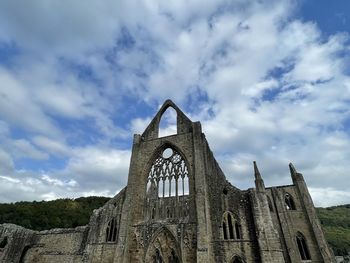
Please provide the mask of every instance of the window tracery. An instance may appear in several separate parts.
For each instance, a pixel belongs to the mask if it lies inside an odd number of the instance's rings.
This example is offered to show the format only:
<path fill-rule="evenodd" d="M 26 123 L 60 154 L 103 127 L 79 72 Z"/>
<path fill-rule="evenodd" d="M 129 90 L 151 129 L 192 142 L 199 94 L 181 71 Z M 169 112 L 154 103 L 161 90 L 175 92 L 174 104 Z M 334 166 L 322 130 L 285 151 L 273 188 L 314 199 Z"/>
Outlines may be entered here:
<path fill-rule="evenodd" d="M 225 212 L 223 215 L 223 219 L 222 224 L 224 241 L 225 240 L 242 239 L 241 228 L 241 227 L 238 221 L 234 218 L 233 214 L 229 212 Z"/>
<path fill-rule="evenodd" d="M 185 161 L 181 155 L 177 151 L 170 147 L 168 147 L 160 153 L 153 163 L 148 176 L 147 187 L 147 192 L 149 196 L 156 196 L 152 192 L 157 194 L 160 198 L 176 196 L 184 196 L 189 194 L 188 169 Z"/>
<path fill-rule="evenodd" d="M 116 242 L 117 238 L 117 221 L 114 217 L 113 219 L 109 221 L 106 230 L 106 242 Z"/>

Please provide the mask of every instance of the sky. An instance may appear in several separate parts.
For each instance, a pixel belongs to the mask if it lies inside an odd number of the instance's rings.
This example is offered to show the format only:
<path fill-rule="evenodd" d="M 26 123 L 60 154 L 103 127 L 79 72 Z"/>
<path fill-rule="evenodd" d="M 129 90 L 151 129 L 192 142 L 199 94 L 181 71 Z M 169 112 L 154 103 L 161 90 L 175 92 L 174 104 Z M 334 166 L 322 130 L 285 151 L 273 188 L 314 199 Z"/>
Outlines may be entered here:
<path fill-rule="evenodd" d="M 292 184 L 288 167 L 289 161 L 303 174 L 316 206 L 326 206 L 350 203 L 350 35 L 350 2 L 346 0 L 258 0 L 213 1 L 195 0 L 144 1 L 128 0 L 45 1 L 5 0 L 0 2 L 0 202 L 46 200 L 95 195 L 112 196 L 126 186 L 133 134 L 142 132 L 165 100 L 170 98 L 194 121 L 200 121 L 208 142 L 227 178 L 234 185 L 242 189 L 254 187 L 253 161 L 256 161 L 267 186 Z M 162 119 L 162 133 L 174 130 L 174 114 L 169 110 Z"/>

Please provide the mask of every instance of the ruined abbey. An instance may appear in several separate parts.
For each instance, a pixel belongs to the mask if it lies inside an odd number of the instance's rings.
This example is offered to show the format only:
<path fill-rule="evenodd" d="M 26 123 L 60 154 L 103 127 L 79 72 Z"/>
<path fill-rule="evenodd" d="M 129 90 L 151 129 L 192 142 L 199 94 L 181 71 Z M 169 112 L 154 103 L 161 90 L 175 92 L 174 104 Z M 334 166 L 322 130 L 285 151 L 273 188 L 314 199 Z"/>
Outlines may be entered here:
<path fill-rule="evenodd" d="M 311 198 L 302 175 L 298 173 L 292 164 L 289 165 L 292 180 L 292 184 L 267 188 L 255 162 L 253 168 L 255 179 L 255 188 L 240 190 L 228 182 L 213 155 L 201 127 L 200 122 L 193 122 L 169 99 L 161 108 L 142 135 L 134 135 L 127 186 L 102 207 L 94 211 L 88 225 L 70 229 L 55 229 L 44 231 L 34 231 L 10 224 L 0 225 L 0 262 L 55 262 L 59 263 L 80 262 L 150 262 L 154 263 L 207 262 L 227 262 L 231 263 L 248 262 L 278 263 L 305 262 L 336 262 L 327 244 Z M 177 112 L 177 134 L 159 138 L 159 123 L 163 114 L 170 106 Z"/>

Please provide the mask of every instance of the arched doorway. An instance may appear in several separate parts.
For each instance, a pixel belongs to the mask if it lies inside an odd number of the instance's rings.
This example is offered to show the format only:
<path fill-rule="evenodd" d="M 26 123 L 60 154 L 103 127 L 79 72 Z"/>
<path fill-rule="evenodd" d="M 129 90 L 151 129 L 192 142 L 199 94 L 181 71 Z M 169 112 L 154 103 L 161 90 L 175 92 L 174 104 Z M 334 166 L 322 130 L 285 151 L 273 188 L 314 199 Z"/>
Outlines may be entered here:
<path fill-rule="evenodd" d="M 181 261 L 180 255 L 181 255 L 179 247 L 177 244 L 176 240 L 169 230 L 164 228 L 156 233 L 149 246 L 146 253 L 145 260 L 146 263 L 180 263 Z"/>

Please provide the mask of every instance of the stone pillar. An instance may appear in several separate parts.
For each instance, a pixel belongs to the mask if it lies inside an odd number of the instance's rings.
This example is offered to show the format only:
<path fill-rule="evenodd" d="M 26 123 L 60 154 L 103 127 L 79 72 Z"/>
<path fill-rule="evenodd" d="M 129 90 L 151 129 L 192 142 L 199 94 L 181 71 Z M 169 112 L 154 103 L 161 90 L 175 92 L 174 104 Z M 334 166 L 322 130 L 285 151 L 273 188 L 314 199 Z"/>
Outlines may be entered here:
<path fill-rule="evenodd" d="M 195 190 L 195 200 L 197 215 L 197 262 L 215 262 L 211 245 L 212 235 L 211 237 L 210 209 L 207 194 L 207 188 L 205 160 L 205 144 L 203 140 L 203 136 L 200 123 L 193 123 L 193 134 L 194 156 L 194 164 L 195 170 L 194 174 Z"/>
<path fill-rule="evenodd" d="M 251 196 L 252 202 L 253 216 L 255 223 L 259 248 L 260 256 L 262 263 L 281 263 L 285 262 L 278 232 L 274 227 L 268 204 L 265 187 L 264 183 L 259 171 L 255 162 L 254 163 L 254 170 L 256 189 L 251 189 Z"/>
<path fill-rule="evenodd" d="M 298 173 L 292 163 L 290 163 L 289 166 L 292 179 L 293 183 L 296 187 L 303 207 L 306 213 L 308 221 L 309 221 L 317 243 L 319 249 L 324 262 L 328 263 L 331 262 L 331 263 L 336 262 L 333 254 L 328 245 L 326 240 L 322 229 L 321 224 L 317 216 L 316 210 L 309 192 L 303 177 L 301 173 Z"/>

